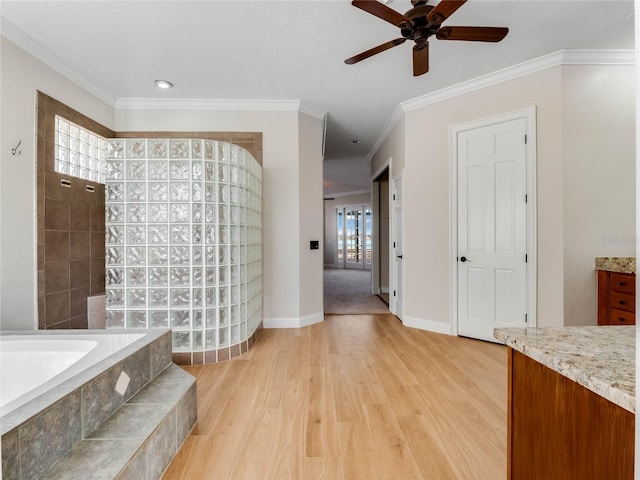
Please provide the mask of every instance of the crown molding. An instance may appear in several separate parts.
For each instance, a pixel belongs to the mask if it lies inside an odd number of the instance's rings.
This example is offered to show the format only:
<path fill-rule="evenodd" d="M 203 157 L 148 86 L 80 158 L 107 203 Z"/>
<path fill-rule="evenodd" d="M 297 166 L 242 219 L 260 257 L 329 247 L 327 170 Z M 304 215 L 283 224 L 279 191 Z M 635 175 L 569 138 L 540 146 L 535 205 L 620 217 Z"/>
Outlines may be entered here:
<path fill-rule="evenodd" d="M 560 65 L 632 65 L 636 62 L 634 50 L 619 49 L 617 50 L 562 50 L 546 55 L 463 82 L 400 103 L 385 125 L 372 149 L 367 156 L 371 159 L 386 140 L 392 130 L 403 116 L 407 112 L 443 101 L 490 86 L 517 78 Z"/>
<path fill-rule="evenodd" d="M 67 63 L 49 50 L 3 17 L 0 17 L 0 35 L 16 45 L 58 73 L 72 81 L 88 92 L 109 105 L 113 106 L 116 99 L 88 80 L 87 78 L 80 75 Z"/>
<path fill-rule="evenodd" d="M 337 198 L 351 196 L 363 194 L 370 194 L 372 190 L 368 189 L 364 189 L 366 190 L 357 190 L 348 192 L 344 192 L 329 194 L 325 194 L 324 197 L 326 199 L 333 198 Z"/>
<path fill-rule="evenodd" d="M 324 120 L 328 112 L 319 107 L 312 105 L 307 102 L 302 102 L 301 100 L 299 107 L 300 112 L 321 120 Z"/>
<path fill-rule="evenodd" d="M 121 109 L 125 110 L 129 109 L 168 110 L 215 110 L 238 111 L 298 111 L 300 108 L 300 100 L 270 100 L 248 99 L 202 99 L 180 98 L 117 98 L 114 105 L 116 109 Z"/>

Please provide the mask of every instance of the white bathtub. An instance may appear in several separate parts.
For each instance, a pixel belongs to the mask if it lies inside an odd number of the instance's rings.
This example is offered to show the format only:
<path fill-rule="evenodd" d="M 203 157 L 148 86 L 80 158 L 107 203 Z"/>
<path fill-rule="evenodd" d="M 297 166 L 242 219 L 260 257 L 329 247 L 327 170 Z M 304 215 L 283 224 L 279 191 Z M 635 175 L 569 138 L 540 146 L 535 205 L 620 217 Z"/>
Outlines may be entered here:
<path fill-rule="evenodd" d="M 0 336 L 0 416 L 5 415 L 29 401 L 130 344 L 146 335 L 135 333 L 112 334 L 102 333 L 100 334 L 74 334 L 12 335 Z"/>

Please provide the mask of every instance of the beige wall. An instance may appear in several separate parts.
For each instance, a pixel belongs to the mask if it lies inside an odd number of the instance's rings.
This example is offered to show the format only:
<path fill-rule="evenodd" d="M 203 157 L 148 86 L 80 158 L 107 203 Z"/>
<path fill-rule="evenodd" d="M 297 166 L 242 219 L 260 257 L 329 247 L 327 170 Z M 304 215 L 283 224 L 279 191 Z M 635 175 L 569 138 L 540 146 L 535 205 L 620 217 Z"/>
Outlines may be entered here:
<path fill-rule="evenodd" d="M 444 324 L 450 323 L 450 260 L 449 219 L 449 126 L 533 106 L 537 107 L 537 212 L 538 326 L 559 326 L 565 324 L 594 324 L 595 308 L 584 301 L 588 297 L 595 303 L 593 257 L 616 253 L 632 255 L 634 249 L 611 245 L 602 240 L 613 234 L 632 239 L 635 228 L 633 205 L 634 191 L 632 162 L 633 154 L 633 66 L 567 66 L 551 68 L 430 105 L 405 112 L 404 125 L 397 126 L 375 157 L 376 166 L 388 158 L 404 158 L 404 255 L 412 260 L 405 263 L 405 317 Z M 608 93 L 601 92 L 602 99 L 591 99 L 606 84 Z M 399 131 L 404 131 L 405 145 L 398 145 Z M 607 157 L 612 172 L 603 175 Z M 603 192 L 616 191 L 611 201 Z M 612 137 L 603 145 L 599 139 L 609 136 L 609 130 Z M 614 180 L 625 172 L 627 181 Z M 605 224 L 595 219 L 604 216 L 609 219 Z M 609 213 L 619 207 L 618 216 Z"/>
<path fill-rule="evenodd" d="M 340 206 L 359 205 L 371 204 L 371 193 L 361 193 L 359 194 L 339 196 L 331 200 L 324 201 L 324 240 L 325 244 L 324 261 L 324 265 L 328 267 L 333 267 L 337 266 L 336 244 L 337 234 L 337 227 L 336 208 Z"/>
<path fill-rule="evenodd" d="M 376 174 L 389 159 L 391 159 L 390 180 L 405 168 L 405 151 L 407 146 L 405 132 L 405 117 L 402 117 L 392 129 L 385 141 L 373 156 L 371 163 L 371 173 Z"/>
<path fill-rule="evenodd" d="M 112 107 L 53 70 L 6 39 L 0 37 L 0 70 L 1 125 L 0 152 L 0 329 L 33 329 L 37 327 L 36 238 L 36 109 L 36 90 L 42 91 L 110 128 L 114 127 L 114 111 Z M 18 156 L 11 155 L 11 150 L 20 140 L 22 153 Z"/>

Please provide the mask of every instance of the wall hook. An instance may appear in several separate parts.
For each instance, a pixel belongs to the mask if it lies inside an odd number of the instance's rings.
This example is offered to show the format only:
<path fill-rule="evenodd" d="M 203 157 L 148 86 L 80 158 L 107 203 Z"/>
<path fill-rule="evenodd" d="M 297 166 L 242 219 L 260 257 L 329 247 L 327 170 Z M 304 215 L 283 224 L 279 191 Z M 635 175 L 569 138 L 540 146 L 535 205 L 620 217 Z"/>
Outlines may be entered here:
<path fill-rule="evenodd" d="M 21 139 L 16 146 L 11 150 L 12 155 L 17 156 L 19 156 L 22 152 L 19 148 L 21 144 Z"/>

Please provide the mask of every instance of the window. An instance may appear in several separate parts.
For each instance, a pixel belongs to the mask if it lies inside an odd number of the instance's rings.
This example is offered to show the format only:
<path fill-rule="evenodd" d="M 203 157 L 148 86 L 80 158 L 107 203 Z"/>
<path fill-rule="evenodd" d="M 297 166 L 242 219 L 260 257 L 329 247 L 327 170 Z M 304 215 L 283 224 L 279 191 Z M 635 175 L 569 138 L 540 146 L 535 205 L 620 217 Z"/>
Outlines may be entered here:
<path fill-rule="evenodd" d="M 55 115 L 55 171 L 60 173 L 100 183 L 105 183 L 105 154 L 106 142 L 103 137 L 60 116 Z"/>

